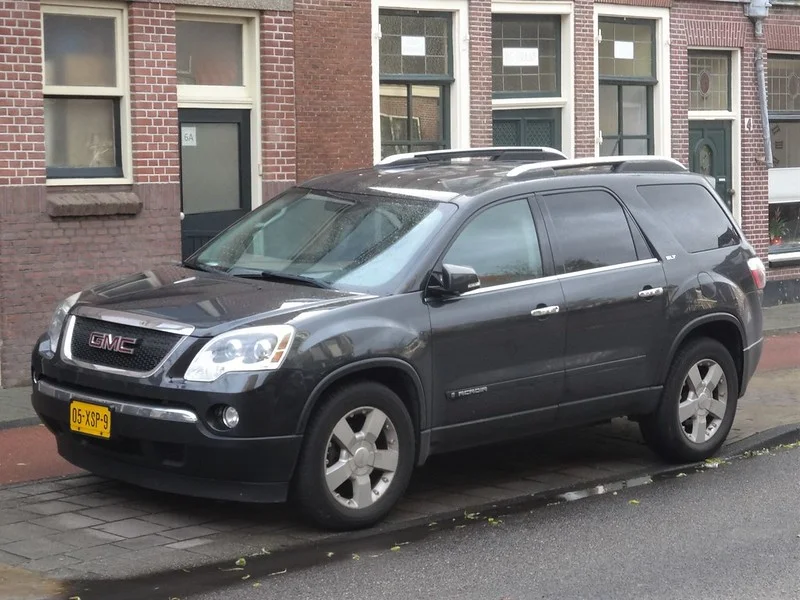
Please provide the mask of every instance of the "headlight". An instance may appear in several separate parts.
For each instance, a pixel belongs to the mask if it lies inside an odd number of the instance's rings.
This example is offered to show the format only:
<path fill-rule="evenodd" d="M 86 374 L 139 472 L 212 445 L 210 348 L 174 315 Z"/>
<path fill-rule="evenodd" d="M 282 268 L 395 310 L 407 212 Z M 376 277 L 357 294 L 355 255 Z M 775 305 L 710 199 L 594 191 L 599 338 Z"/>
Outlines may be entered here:
<path fill-rule="evenodd" d="M 287 355 L 295 334 L 294 328 L 288 325 L 275 325 L 240 329 L 217 336 L 207 343 L 194 358 L 183 377 L 188 381 L 203 382 L 212 382 L 227 372 L 246 372 L 276 370 L 281 366 Z"/>
<path fill-rule="evenodd" d="M 61 302 L 55 310 L 48 331 L 49 343 L 51 352 L 56 352 L 65 321 L 71 308 L 75 305 L 81 293 L 79 292 L 70 296 Z"/>

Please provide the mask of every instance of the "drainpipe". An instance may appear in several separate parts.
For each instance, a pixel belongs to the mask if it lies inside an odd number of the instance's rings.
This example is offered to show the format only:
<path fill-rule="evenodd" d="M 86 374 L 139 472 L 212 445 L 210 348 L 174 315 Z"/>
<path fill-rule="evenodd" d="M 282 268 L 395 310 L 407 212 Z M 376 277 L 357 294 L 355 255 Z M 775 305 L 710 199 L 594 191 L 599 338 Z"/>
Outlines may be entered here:
<path fill-rule="evenodd" d="M 755 63 L 757 75 L 757 86 L 761 112 L 765 158 L 765 162 L 768 169 L 773 167 L 773 161 L 771 143 L 771 135 L 768 111 L 767 89 L 764 65 L 764 46 L 757 48 Z M 768 16 L 771 5 L 770 0 L 750 0 L 749 4 L 745 4 L 744 13 L 754 22 L 755 37 L 764 38 L 764 21 Z"/>

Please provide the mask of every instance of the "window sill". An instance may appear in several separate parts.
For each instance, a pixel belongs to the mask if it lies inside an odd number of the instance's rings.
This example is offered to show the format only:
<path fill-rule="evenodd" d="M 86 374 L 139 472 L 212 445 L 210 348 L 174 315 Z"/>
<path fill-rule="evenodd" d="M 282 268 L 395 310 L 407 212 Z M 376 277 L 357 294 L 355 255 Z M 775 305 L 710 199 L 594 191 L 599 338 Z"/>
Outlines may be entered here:
<path fill-rule="evenodd" d="M 125 215 L 135 215 L 142 211 L 142 201 L 134 192 L 122 191 L 115 192 L 105 191 L 103 192 L 63 192 L 59 193 L 51 192 L 47 194 L 47 214 L 52 218 Z"/>
<path fill-rule="evenodd" d="M 46 179 L 46 187 L 65 187 L 88 186 L 117 186 L 132 185 L 134 181 L 130 178 L 63 178 L 59 179 Z"/>
<path fill-rule="evenodd" d="M 785 252 L 783 253 L 768 254 L 768 261 L 771 266 L 785 266 L 800 265 L 800 252 Z"/>

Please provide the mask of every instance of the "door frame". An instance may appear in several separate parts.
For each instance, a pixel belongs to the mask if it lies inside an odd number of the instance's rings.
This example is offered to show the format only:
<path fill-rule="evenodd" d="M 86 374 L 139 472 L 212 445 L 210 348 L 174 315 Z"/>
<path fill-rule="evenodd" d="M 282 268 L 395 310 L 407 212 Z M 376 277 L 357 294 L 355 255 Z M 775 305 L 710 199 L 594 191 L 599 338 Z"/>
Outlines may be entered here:
<path fill-rule="evenodd" d="M 182 169 L 183 157 L 182 130 L 184 124 L 201 123 L 215 123 L 234 124 L 238 125 L 239 139 L 239 208 L 245 214 L 253 209 L 253 185 L 251 149 L 252 151 L 251 108 L 179 108 L 178 112 L 179 182 L 180 188 L 181 242 L 183 248 L 184 224 L 184 182 Z"/>
<path fill-rule="evenodd" d="M 723 150 L 727 155 L 727 170 L 728 188 L 734 191 L 730 198 L 731 208 L 731 212 L 738 221 L 739 219 L 739 208 L 738 210 L 740 192 L 737 182 L 734 157 L 734 121 L 731 119 L 690 119 L 688 123 L 688 160 L 690 171 L 691 169 L 694 152 L 694 148 L 691 142 L 693 129 L 722 128 L 725 132 L 727 148 Z M 727 200 L 723 197 L 723 201 Z"/>

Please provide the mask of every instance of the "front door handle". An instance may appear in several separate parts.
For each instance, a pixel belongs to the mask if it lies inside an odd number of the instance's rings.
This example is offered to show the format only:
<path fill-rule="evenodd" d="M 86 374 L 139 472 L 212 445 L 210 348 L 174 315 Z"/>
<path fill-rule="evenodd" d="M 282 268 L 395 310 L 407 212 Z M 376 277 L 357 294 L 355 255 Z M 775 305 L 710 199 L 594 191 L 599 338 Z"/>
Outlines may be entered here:
<path fill-rule="evenodd" d="M 663 287 L 659 287 L 655 288 L 646 288 L 638 292 L 638 296 L 645 299 L 659 296 L 663 294 Z"/>
<path fill-rule="evenodd" d="M 558 313 L 561 308 L 557 305 L 553 306 L 549 306 L 539 307 L 531 311 L 531 315 L 535 317 L 541 317 Z"/>

